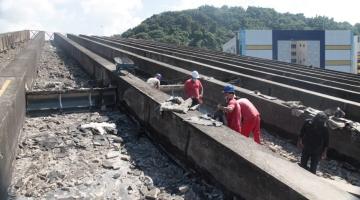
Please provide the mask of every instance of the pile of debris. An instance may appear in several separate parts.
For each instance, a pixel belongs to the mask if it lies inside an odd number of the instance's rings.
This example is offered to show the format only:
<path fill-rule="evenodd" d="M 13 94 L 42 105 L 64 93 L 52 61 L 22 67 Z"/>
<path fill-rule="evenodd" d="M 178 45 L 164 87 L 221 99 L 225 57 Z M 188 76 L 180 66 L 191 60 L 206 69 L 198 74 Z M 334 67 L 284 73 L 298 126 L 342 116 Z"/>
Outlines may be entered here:
<path fill-rule="evenodd" d="M 189 98 L 185 100 L 181 97 L 177 97 L 171 96 L 171 97 L 160 105 L 160 112 L 165 111 L 172 111 L 180 113 L 186 113 L 190 110 L 194 110 L 197 109 L 198 105 L 191 107 L 193 102 L 191 98 Z"/>
<path fill-rule="evenodd" d="M 62 90 L 84 88 L 90 88 L 96 86 L 94 81 L 90 81 L 90 77 L 83 71 L 78 63 L 73 59 L 65 55 L 62 50 L 54 46 L 49 42 L 45 42 L 43 51 L 41 55 L 40 62 L 38 68 L 38 76 L 34 83 L 33 90 Z"/>
<path fill-rule="evenodd" d="M 223 194 L 219 190 L 180 168 L 154 146 L 144 134 L 144 130 L 122 113 L 116 112 L 55 114 L 48 116 L 31 117 L 26 119 L 23 133 L 17 152 L 13 179 L 9 194 L 14 199 L 153 199 L 223 199 Z"/>

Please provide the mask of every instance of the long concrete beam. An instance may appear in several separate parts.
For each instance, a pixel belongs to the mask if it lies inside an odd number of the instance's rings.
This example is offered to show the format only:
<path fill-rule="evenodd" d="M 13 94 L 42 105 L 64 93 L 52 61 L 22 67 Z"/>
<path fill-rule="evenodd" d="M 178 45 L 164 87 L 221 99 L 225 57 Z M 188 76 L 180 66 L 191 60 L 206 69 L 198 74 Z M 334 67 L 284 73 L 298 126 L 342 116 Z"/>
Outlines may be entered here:
<path fill-rule="evenodd" d="M 329 92 L 334 91 L 335 96 L 342 97 L 346 97 L 347 93 L 352 95 L 351 91 L 360 92 L 360 82 L 351 82 L 352 84 L 346 83 L 348 79 L 333 77 L 335 76 L 324 76 L 312 73 L 311 74 L 297 70 L 295 71 L 290 68 L 281 67 L 270 65 L 267 63 L 253 63 L 248 61 L 236 60 L 229 58 L 223 58 L 217 55 L 208 55 L 202 52 L 185 50 L 177 48 L 164 47 L 160 44 L 151 44 L 135 42 L 125 39 L 120 40 L 118 39 L 104 38 L 108 41 L 117 42 L 162 53 L 180 57 L 196 61 L 203 63 L 220 67 L 238 72 L 248 74 L 243 69 L 248 69 L 249 73 L 257 72 L 261 72 L 260 75 L 264 72 L 270 73 L 264 76 L 267 80 L 271 80 L 292 85 L 289 80 L 294 82 L 295 86 L 307 89 L 315 87 L 319 92 L 331 95 Z M 93 37 L 96 38 L 102 38 L 98 37 Z"/>
<path fill-rule="evenodd" d="M 247 89 L 260 91 L 264 94 L 277 97 L 283 100 L 292 101 L 301 101 L 304 105 L 313 107 L 322 110 L 339 107 L 346 112 L 346 117 L 355 121 L 360 121 L 360 103 L 312 91 L 264 79 L 228 70 L 218 67 L 216 67 L 189 60 L 152 51 L 120 44 L 95 38 L 93 40 L 131 52 L 147 57 L 183 68 L 187 70 L 197 70 L 202 74 L 213 77 L 219 80 L 228 81 L 235 79 L 240 79 L 240 86 Z M 72 35 L 68 36 L 72 38 Z"/>
<path fill-rule="evenodd" d="M 25 87 L 26 83 L 30 86 L 36 74 L 36 67 L 39 60 L 42 46 L 44 42 L 44 33 L 40 33 L 34 40 L 30 41 L 27 45 L 14 60 L 3 69 L 0 73 L 0 199 L 7 199 L 7 190 L 11 180 L 12 168 L 12 164 L 15 157 L 18 144 L 18 138 L 22 129 L 25 113 Z"/>
<path fill-rule="evenodd" d="M 302 126 L 306 118 L 306 116 L 295 117 L 292 113 L 292 109 L 284 105 L 282 100 L 271 100 L 265 99 L 250 93 L 252 92 L 243 88 L 236 87 L 237 96 L 248 98 L 259 109 L 263 123 L 268 128 L 274 129 L 279 133 L 284 133 L 287 137 L 296 138 L 299 134 Z M 168 79 L 178 79 L 183 76 L 184 80 L 190 76 L 187 70 L 142 56 L 117 48 L 88 39 L 72 35 L 68 35 L 68 37 L 94 52 L 110 60 L 115 57 L 120 56 L 127 56 L 134 61 L 136 65 L 149 74 L 161 73 Z M 329 129 L 330 133 L 330 147 L 336 150 L 341 154 L 353 159 L 360 161 L 360 140 L 353 136 L 353 134 L 348 130 L 335 130 Z M 223 102 L 223 97 L 220 92 L 221 92 L 226 83 L 206 77 L 202 81 L 205 93 L 205 102 L 211 107 L 215 107 L 219 102 Z"/>
<path fill-rule="evenodd" d="M 113 73 L 115 65 L 85 48 L 59 34 L 55 34 L 55 42 L 82 65 L 87 72 L 102 79 L 105 72 L 118 87 L 119 98 L 145 126 L 151 129 L 151 137 L 155 138 L 170 152 L 174 154 L 177 158 L 191 166 L 201 173 L 210 177 L 236 196 L 240 196 L 246 199 L 320 199 L 328 198 L 343 199 L 357 199 L 353 196 L 335 187 L 300 168 L 296 164 L 292 164 L 276 156 L 271 152 L 258 145 L 226 127 L 209 127 L 188 123 L 185 119 L 194 115 L 201 115 L 196 111 L 186 114 L 179 114 L 172 112 L 159 113 L 158 108 L 161 102 L 165 101 L 169 96 L 161 91 L 153 89 L 140 79 L 130 74 L 123 76 L 117 76 Z M 94 73 L 96 71 L 103 73 Z"/>

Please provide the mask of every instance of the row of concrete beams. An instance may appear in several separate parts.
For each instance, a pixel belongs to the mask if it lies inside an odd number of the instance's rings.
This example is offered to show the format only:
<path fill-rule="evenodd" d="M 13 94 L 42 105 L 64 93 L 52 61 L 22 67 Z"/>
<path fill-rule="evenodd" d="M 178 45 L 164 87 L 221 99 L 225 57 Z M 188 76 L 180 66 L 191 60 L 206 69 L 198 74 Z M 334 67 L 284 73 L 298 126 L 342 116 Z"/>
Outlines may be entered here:
<path fill-rule="evenodd" d="M 226 64 L 233 65 L 234 67 L 238 66 L 235 71 L 246 73 L 246 71 L 242 70 L 242 67 L 268 73 L 273 74 L 279 75 L 283 77 L 289 77 L 308 82 L 316 83 L 327 86 L 332 86 L 338 88 L 360 92 L 360 81 L 352 81 L 347 78 L 340 78 L 336 76 L 332 75 L 325 75 L 319 74 L 312 72 L 311 73 L 302 71 L 303 70 L 294 69 L 278 66 L 264 62 L 264 63 L 247 61 L 242 59 L 224 58 L 218 55 L 202 53 L 201 51 L 191 51 L 180 48 L 173 48 L 162 45 L 163 44 L 144 43 L 133 41 L 129 39 L 121 39 L 104 38 L 113 41 L 131 45 L 146 49 L 168 54 L 177 56 L 182 57 L 187 56 L 185 58 L 216 66 L 219 64 L 221 65 Z M 271 80 L 272 77 L 266 76 L 266 78 Z"/>
<path fill-rule="evenodd" d="M 150 47 L 146 45 L 131 42 L 127 42 L 115 40 L 107 40 L 105 41 L 110 41 L 140 48 L 164 54 L 168 55 L 172 55 L 177 57 L 195 61 L 213 66 L 214 66 L 240 73 L 262 78 L 276 82 L 290 85 L 325 94 L 358 102 L 360 101 L 360 86 L 345 84 L 337 82 L 322 80 L 323 83 L 319 83 L 313 82 L 312 78 L 307 77 L 305 78 L 300 78 L 293 74 L 291 75 L 284 72 L 280 75 L 275 74 L 266 72 L 268 70 L 260 69 L 255 70 L 258 68 L 254 65 L 252 66 L 240 67 L 235 63 L 223 62 L 217 61 L 211 58 L 205 58 L 200 54 L 195 55 L 191 53 L 186 52 L 178 53 L 176 49 L 164 49 L 157 47 Z"/>
<path fill-rule="evenodd" d="M 282 61 L 272 60 L 261 58 L 246 56 L 241 56 L 227 53 L 213 50 L 194 48 L 196 47 L 187 47 L 169 44 L 164 43 L 160 43 L 164 46 L 168 46 L 174 48 L 180 48 L 188 51 L 192 51 L 196 52 L 200 51 L 209 55 L 213 55 L 220 56 L 227 59 L 231 58 L 234 59 L 251 62 L 255 64 L 264 63 L 272 64 L 274 66 L 281 66 L 287 68 L 294 69 L 298 69 L 301 71 L 313 72 L 317 74 L 321 74 L 346 78 L 359 81 L 360 79 L 360 75 L 330 70 L 327 70 L 319 68 L 313 68 L 306 66 L 303 65 L 284 62 Z M 129 40 L 147 43 L 159 44 L 159 42 L 155 42 L 147 40 L 129 38 Z"/>
<path fill-rule="evenodd" d="M 22 129 L 25 113 L 25 86 L 26 84 L 30 86 L 36 74 L 36 67 L 40 57 L 42 47 L 44 43 L 44 32 L 40 32 L 34 39 L 29 41 L 19 55 L 17 55 L 14 61 L 13 61 L 0 71 L 0 199 L 7 199 L 7 189 L 11 181 L 12 165 L 14 159 L 16 155 L 16 151 L 18 144 L 18 138 Z"/>
<path fill-rule="evenodd" d="M 170 112 L 159 113 L 157 107 L 170 96 L 152 88 L 140 79 L 130 74 L 123 76 L 118 76 L 113 73 L 116 65 L 59 34 L 55 34 L 55 42 L 82 65 L 87 72 L 98 79 L 109 78 L 118 86 L 118 99 L 123 102 L 140 121 L 145 126 L 151 130 L 150 136 L 162 145 L 179 160 L 216 182 L 235 195 L 248 199 L 322 199 L 326 198 L 347 199 L 355 199 L 355 197 L 346 192 L 340 190 L 295 165 L 275 156 L 274 154 L 226 127 L 209 127 L 188 123 L 185 119 L 194 115 L 201 115 L 196 111 L 186 114 L 181 114 Z M 101 51 L 106 51 L 115 55 L 120 55 L 109 48 L 108 49 L 96 47 Z M 143 58 L 146 63 L 152 59 Z M 191 73 L 182 69 L 182 73 Z"/>
<path fill-rule="evenodd" d="M 253 94 L 247 89 L 236 87 L 236 92 L 238 96 L 247 98 L 254 103 L 259 110 L 260 111 L 263 123 L 266 127 L 275 128 L 278 132 L 283 133 L 288 137 L 297 138 L 306 116 L 295 117 L 292 113 L 292 109 L 284 105 L 282 100 L 270 100 Z M 73 40 L 94 52 L 110 60 L 118 56 L 127 56 L 134 61 L 139 68 L 149 74 L 161 73 L 170 79 L 177 79 L 180 77 L 189 77 L 190 68 L 187 70 L 162 62 L 149 58 L 121 49 L 85 38 L 72 35 L 68 35 L 69 38 Z M 353 137 L 353 134 L 348 130 L 333 130 L 329 129 L 330 133 L 330 147 L 336 150 L 340 153 L 356 160 L 360 161 L 360 149 L 359 140 Z M 221 92 L 226 83 L 204 76 L 203 84 L 205 93 L 204 94 L 205 102 L 211 107 L 215 107 L 219 102 L 223 102 L 223 97 Z"/>
<path fill-rule="evenodd" d="M 7 50 L 11 48 L 16 44 L 20 42 L 24 42 L 29 40 L 30 38 L 30 34 L 29 30 L 23 30 L 25 31 L 20 31 L 4 33 L 0 34 L 0 52 Z"/>
<path fill-rule="evenodd" d="M 155 52 L 148 50 L 105 40 L 97 38 L 92 38 L 92 40 L 98 41 L 104 44 L 107 44 L 115 47 L 160 61 L 162 61 L 189 70 L 196 70 L 205 75 L 213 77 L 219 80 L 228 81 L 235 79 L 240 79 L 240 86 L 247 89 L 253 90 L 257 90 L 264 94 L 272 96 L 288 101 L 301 101 L 304 105 L 313 107 L 317 109 L 326 110 L 324 109 L 339 107 L 346 112 L 346 117 L 355 121 L 360 121 L 360 103 L 312 91 L 264 79 L 221 68 L 178 57 Z"/>

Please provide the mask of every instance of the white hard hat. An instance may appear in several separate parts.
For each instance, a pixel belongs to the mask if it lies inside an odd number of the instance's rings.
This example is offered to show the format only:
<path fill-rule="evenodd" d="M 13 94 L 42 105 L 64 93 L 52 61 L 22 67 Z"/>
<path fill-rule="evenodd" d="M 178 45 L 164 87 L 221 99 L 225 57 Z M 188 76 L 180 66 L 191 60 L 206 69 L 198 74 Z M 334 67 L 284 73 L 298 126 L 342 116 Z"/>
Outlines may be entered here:
<path fill-rule="evenodd" d="M 196 71 L 192 71 L 191 75 L 193 79 L 197 79 L 200 78 L 199 73 Z"/>

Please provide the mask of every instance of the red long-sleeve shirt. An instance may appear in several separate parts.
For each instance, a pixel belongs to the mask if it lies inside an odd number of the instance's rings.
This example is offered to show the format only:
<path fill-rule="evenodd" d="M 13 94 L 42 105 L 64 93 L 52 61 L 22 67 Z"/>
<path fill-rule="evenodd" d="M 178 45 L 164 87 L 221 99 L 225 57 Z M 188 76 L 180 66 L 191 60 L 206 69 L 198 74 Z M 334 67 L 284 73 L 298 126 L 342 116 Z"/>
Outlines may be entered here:
<path fill-rule="evenodd" d="M 189 79 L 185 82 L 184 86 L 185 94 L 185 98 L 192 98 L 199 99 L 201 92 L 203 89 L 203 87 L 200 81 L 199 80 L 195 80 Z"/>
<path fill-rule="evenodd" d="M 240 106 L 235 99 L 232 99 L 228 101 L 228 103 L 227 107 L 232 108 L 233 108 L 231 112 L 227 112 L 226 115 L 228 126 L 229 127 L 234 130 L 240 133 L 241 133 L 241 110 Z"/>

